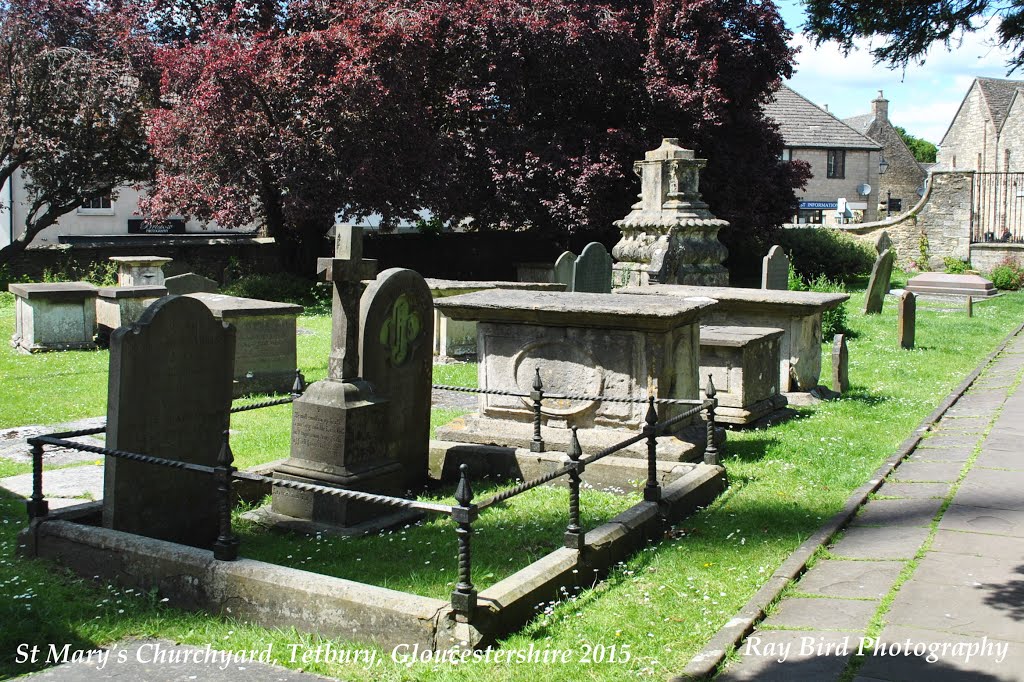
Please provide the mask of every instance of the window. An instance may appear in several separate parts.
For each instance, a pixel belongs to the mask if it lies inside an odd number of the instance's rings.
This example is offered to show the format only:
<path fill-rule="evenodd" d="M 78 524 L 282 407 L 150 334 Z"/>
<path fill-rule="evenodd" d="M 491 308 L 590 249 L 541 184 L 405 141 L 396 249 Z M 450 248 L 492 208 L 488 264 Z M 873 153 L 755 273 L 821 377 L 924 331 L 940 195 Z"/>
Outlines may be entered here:
<path fill-rule="evenodd" d="M 831 149 L 827 151 L 827 177 L 837 179 L 845 178 L 845 150 L 837 149 Z"/>
<path fill-rule="evenodd" d="M 109 194 L 99 197 L 95 197 L 86 201 L 81 205 L 81 209 L 90 210 L 110 210 L 112 207 L 111 200 L 111 196 Z"/>
<path fill-rule="evenodd" d="M 782 161 L 792 161 L 792 148 L 783 148 L 782 152 L 780 157 Z"/>

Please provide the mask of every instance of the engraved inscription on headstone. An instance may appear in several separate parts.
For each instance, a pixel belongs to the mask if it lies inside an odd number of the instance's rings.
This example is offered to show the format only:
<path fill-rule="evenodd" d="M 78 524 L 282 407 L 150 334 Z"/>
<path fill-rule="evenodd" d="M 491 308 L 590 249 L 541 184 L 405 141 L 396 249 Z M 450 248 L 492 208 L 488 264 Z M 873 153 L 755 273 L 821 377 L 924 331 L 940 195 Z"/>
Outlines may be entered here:
<path fill-rule="evenodd" d="M 119 328 L 111 335 L 107 433 L 107 447 L 214 467 L 230 415 L 235 329 L 216 320 L 204 304 L 191 298 L 167 296 L 150 306 L 135 325 Z M 218 534 L 214 479 L 208 475 L 115 458 L 106 457 L 103 518 L 105 527 L 200 547 L 210 547 Z"/>
<path fill-rule="evenodd" d="M 788 290 L 788 280 L 789 260 L 781 246 L 776 245 L 771 247 L 768 253 L 763 259 L 761 289 Z"/>
<path fill-rule="evenodd" d="M 898 307 L 898 334 L 900 347 L 904 349 L 913 349 L 915 345 L 916 317 L 916 297 L 911 291 L 904 291 L 900 297 Z"/>
<path fill-rule="evenodd" d="M 565 251 L 555 261 L 553 273 L 553 281 L 556 283 L 561 283 L 566 286 L 565 291 L 573 292 L 573 273 L 577 256 L 570 251 Z"/>
<path fill-rule="evenodd" d="M 891 249 L 886 249 L 876 260 L 872 270 L 866 295 L 864 314 L 878 314 L 882 312 L 884 298 L 889 290 L 890 282 L 894 259 L 894 255 Z"/>
<path fill-rule="evenodd" d="M 572 291 L 577 292 L 610 293 L 611 287 L 612 259 L 603 245 L 597 242 L 591 242 L 585 246 L 574 265 Z"/>
<path fill-rule="evenodd" d="M 841 334 L 836 334 L 833 341 L 832 352 L 832 390 L 841 394 L 847 392 L 849 388 L 848 348 L 845 335 Z"/>

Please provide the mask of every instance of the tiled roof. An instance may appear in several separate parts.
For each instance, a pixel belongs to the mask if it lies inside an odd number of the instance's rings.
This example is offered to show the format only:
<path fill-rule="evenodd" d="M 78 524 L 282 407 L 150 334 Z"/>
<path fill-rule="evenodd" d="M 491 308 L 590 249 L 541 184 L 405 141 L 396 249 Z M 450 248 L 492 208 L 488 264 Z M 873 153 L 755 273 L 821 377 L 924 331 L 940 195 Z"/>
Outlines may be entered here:
<path fill-rule="evenodd" d="M 986 78 L 976 78 L 996 130 L 1000 129 L 1007 114 L 1014 95 L 1017 89 L 1024 88 L 1024 81 Z"/>
<path fill-rule="evenodd" d="M 779 124 L 780 131 L 787 147 L 866 149 L 876 150 L 880 148 L 878 144 L 783 84 L 772 101 L 767 104 L 765 108 L 767 115 Z"/>
<path fill-rule="evenodd" d="M 845 123 L 862 134 L 867 135 L 871 124 L 875 118 L 873 114 L 863 114 L 856 116 L 842 119 L 844 123 Z"/>

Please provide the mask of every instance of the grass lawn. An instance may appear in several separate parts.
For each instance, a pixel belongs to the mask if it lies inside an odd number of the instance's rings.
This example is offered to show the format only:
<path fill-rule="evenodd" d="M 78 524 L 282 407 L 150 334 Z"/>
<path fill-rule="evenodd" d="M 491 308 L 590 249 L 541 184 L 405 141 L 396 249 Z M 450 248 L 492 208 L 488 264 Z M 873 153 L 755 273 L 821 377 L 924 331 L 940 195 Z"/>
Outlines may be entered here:
<path fill-rule="evenodd" d="M 16 531 L 24 525 L 23 506 L 13 500 L 0 500 L 0 668 L 0 678 L 29 671 L 13 662 L 18 643 L 93 646 L 128 636 L 160 636 L 182 642 L 234 649 L 273 646 L 279 663 L 345 679 L 492 680 L 536 678 L 568 680 L 663 676 L 679 672 L 692 655 L 741 607 L 797 545 L 817 529 L 925 417 L 1002 338 L 1024 320 L 1024 294 L 1012 294 L 975 305 L 975 318 L 919 301 L 916 351 L 897 348 L 894 300 L 888 298 L 884 314 L 867 318 L 858 313 L 864 293 L 858 292 L 850 303 L 850 373 L 853 389 L 843 400 L 801 409 L 799 419 L 769 429 L 730 434 L 724 460 L 731 486 L 710 508 L 690 518 L 665 541 L 647 548 L 593 589 L 558 604 L 546 605 L 531 625 L 502 643 L 506 649 L 573 649 L 572 662 L 546 666 L 473 662 L 463 665 L 392 662 L 389 652 L 381 652 L 381 664 L 370 671 L 359 665 L 290 663 L 290 644 L 314 647 L 320 638 L 290 631 L 268 630 L 221 618 L 181 612 L 161 604 L 160 595 L 134 595 L 118 588 L 66 576 L 49 563 L 13 558 Z M 443 596 L 454 579 L 454 545 L 445 521 L 434 521 L 419 528 L 361 541 L 296 539 L 292 549 L 246 536 L 241 551 L 287 552 L 279 559 L 304 568 L 330 565 L 349 572 L 355 563 L 375 565 L 362 570 L 391 586 Z M 4 403 L 0 427 L 101 415 L 106 381 L 101 375 L 90 391 L 57 367 L 103 368 L 105 353 L 70 353 L 26 358 L 0 350 Z M 528 555 L 533 544 L 559 542 L 564 492 L 536 490 L 507 507 L 484 512 L 474 560 L 482 586 L 499 578 L 510 555 Z M 233 421 L 235 452 L 242 464 L 283 456 L 287 438 L 272 425 L 286 422 L 287 406 L 237 415 Z M 313 333 L 299 336 L 300 363 L 311 380 L 325 374 L 329 326 L 324 318 L 302 317 L 299 326 Z M 618 647 L 616 661 L 580 662 L 585 646 Z M 594 521 L 615 510 L 598 495 L 583 505 Z M 472 375 L 467 366 L 453 365 L 457 379 L 434 375 L 438 383 L 468 382 Z M 423 561 L 411 575 L 391 569 L 397 559 Z M 29 361 L 47 376 L 37 381 L 24 368 Z M 13 326 L 10 309 L 2 308 L 0 325 Z M 830 377 L 827 351 L 822 376 Z M 29 378 L 11 386 L 9 376 Z M 11 394 L 21 407 L 6 405 Z M 60 384 L 45 378 L 65 376 Z"/>

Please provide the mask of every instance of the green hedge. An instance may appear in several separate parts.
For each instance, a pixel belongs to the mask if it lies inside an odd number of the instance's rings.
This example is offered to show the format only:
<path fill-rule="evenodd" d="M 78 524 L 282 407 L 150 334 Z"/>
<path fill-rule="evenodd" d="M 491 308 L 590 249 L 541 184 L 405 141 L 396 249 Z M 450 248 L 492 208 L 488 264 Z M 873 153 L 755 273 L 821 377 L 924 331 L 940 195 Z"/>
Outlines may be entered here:
<path fill-rule="evenodd" d="M 810 283 L 821 277 L 835 281 L 845 281 L 857 276 L 869 274 L 877 256 L 873 249 L 838 231 L 826 228 L 795 228 L 779 230 L 776 241 L 789 256 L 791 263 L 799 276 Z"/>

